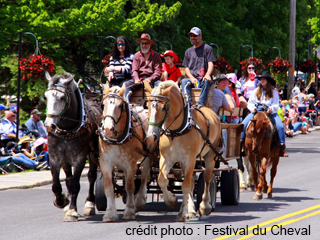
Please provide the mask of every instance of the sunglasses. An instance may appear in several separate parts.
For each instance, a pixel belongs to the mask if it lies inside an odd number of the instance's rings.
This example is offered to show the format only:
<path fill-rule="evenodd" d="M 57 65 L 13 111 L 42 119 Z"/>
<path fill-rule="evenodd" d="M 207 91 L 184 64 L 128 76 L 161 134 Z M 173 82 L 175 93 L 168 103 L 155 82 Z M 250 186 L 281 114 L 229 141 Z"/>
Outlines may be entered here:
<path fill-rule="evenodd" d="M 197 38 L 199 36 L 190 34 L 189 37 L 192 38 Z"/>
<path fill-rule="evenodd" d="M 125 46 L 127 44 L 123 43 L 117 43 L 117 46 Z"/>
<path fill-rule="evenodd" d="M 149 45 L 151 43 L 147 42 L 140 42 L 140 45 Z"/>
<path fill-rule="evenodd" d="M 254 70 L 256 68 L 254 67 L 248 67 L 248 69 L 250 69 Z"/>

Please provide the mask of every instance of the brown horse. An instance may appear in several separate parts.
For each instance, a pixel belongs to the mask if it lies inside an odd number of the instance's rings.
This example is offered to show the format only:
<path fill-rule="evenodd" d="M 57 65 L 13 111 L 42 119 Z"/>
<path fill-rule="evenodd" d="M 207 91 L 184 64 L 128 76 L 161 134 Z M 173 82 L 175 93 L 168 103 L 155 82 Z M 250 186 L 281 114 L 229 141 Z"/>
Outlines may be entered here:
<path fill-rule="evenodd" d="M 148 136 L 153 137 L 155 141 L 159 141 L 160 159 L 159 166 L 160 172 L 158 178 L 158 183 L 162 190 L 165 202 L 169 207 L 174 208 L 177 203 L 177 197 L 167 190 L 168 182 L 168 174 L 170 170 L 176 162 L 180 163 L 184 175 L 184 179 L 182 184 L 183 200 L 180 210 L 177 217 L 177 221 L 185 221 L 196 216 L 193 200 L 193 174 L 197 156 L 199 155 L 204 159 L 205 165 L 204 177 L 205 183 L 204 193 L 199 208 L 201 215 L 210 215 L 212 208 L 210 202 L 209 185 L 213 175 L 213 171 L 215 164 L 215 153 L 206 142 L 203 137 L 206 133 L 210 142 L 218 146 L 221 136 L 221 125 L 218 117 L 211 109 L 204 107 L 197 109 L 190 110 L 185 100 L 176 83 L 172 81 L 161 82 L 159 86 L 153 89 L 147 84 L 145 84 L 146 88 L 151 94 L 151 98 L 148 102 L 149 114 L 149 127 Z M 160 136 L 160 129 L 165 133 Z"/>
<path fill-rule="evenodd" d="M 253 199 L 258 200 L 262 199 L 263 197 L 262 191 L 266 193 L 268 198 L 272 198 L 273 189 L 272 189 L 274 178 L 276 175 L 277 170 L 277 166 L 279 162 L 279 155 L 280 147 L 275 144 L 271 151 L 271 146 L 273 139 L 277 137 L 274 131 L 274 128 L 270 120 L 264 112 L 258 112 L 253 118 L 249 124 L 246 130 L 245 146 L 252 168 L 252 175 L 254 180 L 255 188 L 255 194 Z M 266 174 L 267 168 L 272 165 L 270 183 L 268 187 L 266 179 Z M 260 168 L 259 173 L 260 177 L 259 184 L 258 181 L 257 164 L 259 164 Z"/>
<path fill-rule="evenodd" d="M 77 204 L 77 199 L 80 188 L 80 178 L 87 159 L 89 159 L 90 166 L 88 174 L 89 184 L 89 194 L 86 200 L 84 215 L 91 215 L 95 214 L 95 206 L 94 185 L 97 173 L 98 153 L 98 137 L 95 133 L 101 120 L 101 108 L 94 101 L 85 99 L 81 94 L 78 85 L 74 80 L 74 76 L 69 73 L 65 73 L 52 77 L 46 71 L 46 77 L 49 82 L 45 97 L 47 101 L 47 115 L 45 125 L 48 131 L 48 149 L 50 160 L 50 168 L 53 181 L 52 190 L 55 195 L 54 205 L 59 208 L 65 208 L 63 221 L 78 221 Z M 69 200 L 62 192 L 59 177 L 61 166 L 66 174 L 66 182 L 68 193 L 71 197 L 71 201 L 69 205 Z"/>
<path fill-rule="evenodd" d="M 114 186 L 112 180 L 112 171 L 115 166 L 123 170 L 125 177 L 125 187 L 127 194 L 127 198 L 126 207 L 123 214 L 123 219 L 135 219 L 135 212 L 141 210 L 144 206 L 146 202 L 146 185 L 149 180 L 150 174 L 150 160 L 147 156 L 144 161 L 144 156 L 139 153 L 136 148 L 145 150 L 151 143 L 147 143 L 146 134 L 148 127 L 148 114 L 143 108 L 136 105 L 132 106 L 126 101 L 124 96 L 125 88 L 120 88 L 116 86 L 109 89 L 109 84 L 104 85 L 103 110 L 103 116 L 102 125 L 99 129 L 100 133 L 100 137 L 99 141 L 100 147 L 100 169 L 104 176 L 104 187 L 107 200 L 107 209 L 102 221 L 107 222 L 118 220 L 117 210 L 115 205 Z M 137 169 L 137 163 L 142 161 L 141 186 L 134 200 L 134 195 L 135 187 L 134 180 Z"/>

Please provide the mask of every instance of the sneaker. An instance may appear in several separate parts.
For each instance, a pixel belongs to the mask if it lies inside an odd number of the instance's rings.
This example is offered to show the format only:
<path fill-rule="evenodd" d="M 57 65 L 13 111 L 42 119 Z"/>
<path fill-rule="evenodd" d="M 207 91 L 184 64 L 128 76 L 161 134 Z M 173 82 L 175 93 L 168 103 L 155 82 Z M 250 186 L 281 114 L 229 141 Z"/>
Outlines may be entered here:
<path fill-rule="evenodd" d="M 46 165 L 39 170 L 50 170 L 50 167 Z"/>
<path fill-rule="evenodd" d="M 38 170 L 39 170 L 45 166 L 46 166 L 46 162 L 36 162 L 35 165 L 35 169 Z"/>

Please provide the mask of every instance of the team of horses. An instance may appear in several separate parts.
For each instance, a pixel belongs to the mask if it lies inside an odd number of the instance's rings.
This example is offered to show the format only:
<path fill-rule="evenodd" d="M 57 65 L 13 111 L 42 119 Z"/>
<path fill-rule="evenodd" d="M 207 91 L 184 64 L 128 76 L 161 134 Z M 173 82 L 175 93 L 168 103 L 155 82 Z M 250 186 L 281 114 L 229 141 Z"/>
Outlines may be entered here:
<path fill-rule="evenodd" d="M 143 209 L 146 202 L 146 190 L 150 175 L 150 166 L 152 153 L 158 148 L 160 157 L 159 166 L 158 184 L 162 190 L 165 203 L 173 209 L 177 204 L 177 197 L 168 190 L 168 174 L 173 165 L 178 162 L 181 167 L 184 176 L 182 185 L 183 199 L 177 218 L 178 221 L 185 221 L 196 216 L 193 199 L 194 180 L 193 176 L 197 158 L 204 159 L 204 191 L 199 208 L 199 214 L 203 216 L 210 214 L 212 209 L 210 202 L 209 186 L 212 178 L 217 152 L 216 147 L 221 145 L 221 125 L 219 117 L 210 109 L 205 107 L 191 107 L 175 82 L 171 81 L 162 82 L 158 87 L 152 89 L 149 84 L 145 83 L 145 90 L 151 94 L 147 101 L 148 111 L 142 107 L 129 103 L 125 95 L 125 88 L 114 87 L 110 88 L 108 84 L 102 85 L 103 93 L 99 102 L 89 96 L 81 94 L 73 75 L 65 73 L 52 77 L 46 73 L 49 84 L 45 96 L 47 103 L 47 117 L 45 122 L 48 132 L 48 148 L 50 159 L 50 167 L 53 179 L 52 191 L 55 195 L 54 205 L 59 208 L 64 208 L 64 214 L 63 221 L 77 221 L 79 216 L 77 209 L 77 198 L 80 188 L 79 179 L 88 158 L 90 167 L 88 174 L 89 184 L 89 193 L 85 204 L 84 215 L 95 215 L 94 183 L 96 179 L 98 165 L 104 177 L 104 189 L 107 200 L 107 208 L 102 220 L 106 222 L 116 221 L 118 217 L 115 199 L 113 180 L 113 170 L 115 166 L 123 170 L 125 177 L 125 189 L 127 193 L 126 207 L 123 214 L 123 219 L 135 219 L 135 213 Z M 245 145 L 252 168 L 253 176 L 256 190 L 255 199 L 262 199 L 262 190 L 267 191 L 268 197 L 272 197 L 272 185 L 279 159 L 279 148 L 275 147 L 273 152 L 267 151 L 273 137 L 269 132 L 273 130 L 267 119 L 257 114 L 248 127 Z M 63 195 L 59 179 L 60 167 L 65 171 L 68 196 Z M 141 171 L 141 184 L 138 193 L 134 196 L 135 188 L 134 180 L 138 167 Z M 265 178 L 266 167 L 272 163 L 272 179 L 268 188 Z M 260 181 L 258 185 L 256 165 L 258 161 L 260 168 Z M 263 136 L 270 135 L 269 139 Z"/>

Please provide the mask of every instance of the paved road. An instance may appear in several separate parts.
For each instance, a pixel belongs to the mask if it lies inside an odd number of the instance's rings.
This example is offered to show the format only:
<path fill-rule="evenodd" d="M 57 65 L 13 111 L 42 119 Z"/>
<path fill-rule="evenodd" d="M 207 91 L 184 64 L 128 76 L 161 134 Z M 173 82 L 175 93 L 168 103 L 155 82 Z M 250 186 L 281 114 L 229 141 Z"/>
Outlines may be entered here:
<path fill-rule="evenodd" d="M 88 218 L 81 217 L 79 222 L 73 223 L 62 223 L 62 210 L 55 208 L 52 203 L 53 197 L 50 185 L 43 186 L 30 189 L 13 189 L 0 192 L 0 239 L 112 239 L 244 239 L 248 238 L 257 239 L 320 239 L 320 211 L 319 174 L 320 170 L 318 157 L 320 150 L 319 142 L 320 131 L 311 133 L 309 136 L 303 135 L 287 140 L 289 158 L 281 158 L 274 184 L 274 198 L 257 201 L 252 200 L 253 192 L 249 191 L 242 192 L 239 206 L 221 206 L 219 196 L 216 210 L 209 216 L 194 220 L 187 223 L 176 223 L 175 219 L 178 209 L 171 210 L 167 208 L 163 202 L 150 202 L 152 196 L 148 196 L 149 201 L 143 211 L 138 213 L 135 221 L 120 221 L 116 223 L 101 223 L 104 212 L 97 212 L 96 216 Z M 80 215 L 83 209 L 88 187 L 86 178 L 82 178 L 78 206 Z M 121 199 L 117 199 L 117 206 L 121 217 L 124 208 Z M 225 234 L 238 230 L 238 235 L 229 237 Z M 140 227 L 144 231 L 142 235 L 138 235 L 139 231 L 136 230 Z M 232 160 L 230 164 L 236 164 Z M 300 234 L 310 234 L 305 236 Z"/>

